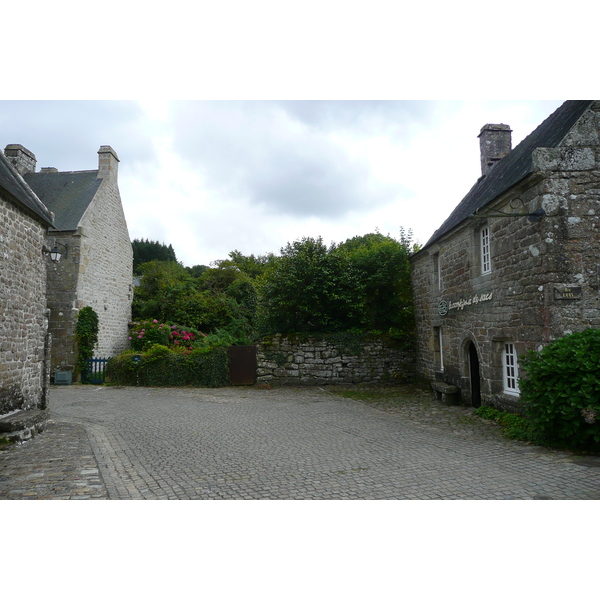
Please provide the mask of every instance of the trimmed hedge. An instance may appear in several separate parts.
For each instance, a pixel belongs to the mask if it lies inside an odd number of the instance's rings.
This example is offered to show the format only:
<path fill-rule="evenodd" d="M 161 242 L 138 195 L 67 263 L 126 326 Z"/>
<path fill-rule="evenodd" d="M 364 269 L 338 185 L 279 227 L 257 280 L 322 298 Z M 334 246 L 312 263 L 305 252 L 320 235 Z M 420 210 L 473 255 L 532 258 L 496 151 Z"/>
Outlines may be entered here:
<path fill-rule="evenodd" d="M 163 387 L 193 386 L 198 387 L 221 387 L 230 385 L 228 348 L 220 347 L 209 349 L 198 349 L 187 353 L 173 352 L 164 346 L 154 346 L 151 350 L 145 353 L 125 353 L 113 358 L 108 361 L 106 372 L 106 382 L 115 385 L 121 385 Z"/>

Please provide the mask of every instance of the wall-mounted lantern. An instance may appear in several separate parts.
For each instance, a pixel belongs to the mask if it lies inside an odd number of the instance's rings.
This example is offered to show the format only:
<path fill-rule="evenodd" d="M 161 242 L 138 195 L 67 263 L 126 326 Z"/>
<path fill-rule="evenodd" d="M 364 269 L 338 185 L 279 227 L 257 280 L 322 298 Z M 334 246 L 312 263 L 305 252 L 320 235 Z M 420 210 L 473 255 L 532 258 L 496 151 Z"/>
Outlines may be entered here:
<path fill-rule="evenodd" d="M 68 255 L 68 246 L 55 241 L 51 249 L 44 247 L 43 252 L 50 255 L 52 262 L 58 263 L 64 255 L 65 259 Z"/>

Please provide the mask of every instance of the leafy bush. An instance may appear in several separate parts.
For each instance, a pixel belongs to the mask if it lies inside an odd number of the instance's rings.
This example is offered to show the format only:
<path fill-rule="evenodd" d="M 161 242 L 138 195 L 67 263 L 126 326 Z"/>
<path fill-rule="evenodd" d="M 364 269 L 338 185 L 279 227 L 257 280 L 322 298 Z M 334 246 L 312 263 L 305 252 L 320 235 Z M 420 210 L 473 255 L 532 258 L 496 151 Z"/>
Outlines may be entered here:
<path fill-rule="evenodd" d="M 131 347 L 134 351 L 141 352 L 146 351 L 158 344 L 159 345 L 169 347 L 183 347 L 189 350 L 193 349 L 204 344 L 204 340 L 207 336 L 201 332 L 187 327 L 181 327 L 175 324 L 165 323 L 160 323 L 157 319 L 143 321 L 143 322 L 135 324 L 131 329 L 131 335 L 129 339 L 131 343 Z"/>
<path fill-rule="evenodd" d="M 592 449 L 596 450 L 600 448 L 600 330 L 588 329 L 582 332 L 574 333 L 555 341 L 539 352 L 530 352 L 519 360 L 525 375 L 520 381 L 521 397 L 527 419 L 536 433 L 552 441 L 574 449 Z"/>
<path fill-rule="evenodd" d="M 352 238 L 341 244 L 326 246 L 321 238 L 302 238 L 281 248 L 281 256 L 273 260 L 258 279 L 260 329 L 262 333 L 318 332 L 332 333 L 351 329 L 389 331 L 393 329 L 396 335 L 406 338 L 412 336 L 414 329 L 414 319 L 409 260 L 410 251 L 406 243 L 378 233 Z"/>
<path fill-rule="evenodd" d="M 262 277 L 259 283 L 263 323 L 261 327 L 264 333 L 270 332 L 337 331 L 345 328 L 348 315 L 353 315 L 356 311 L 354 291 L 359 284 L 352 276 L 344 257 L 333 253 L 334 246 L 328 248 L 323 242 L 322 237 L 315 238 L 307 238 L 287 244 L 281 251 L 281 255 Z"/>
<path fill-rule="evenodd" d="M 208 333 L 226 329 L 235 337 L 247 338 L 252 337 L 257 310 L 257 297 L 252 278 L 229 261 L 221 261 L 220 265 L 214 268 L 203 268 L 200 276 L 195 276 L 178 262 L 151 261 L 140 265 L 141 279 L 140 285 L 136 286 L 132 306 L 132 315 L 134 319 L 147 320 L 157 319 L 162 323 L 170 322 L 183 323 L 187 326 Z"/>
<path fill-rule="evenodd" d="M 473 413 L 483 419 L 496 421 L 499 425 L 503 436 L 509 439 L 532 442 L 536 444 L 543 445 L 545 441 L 544 438 L 537 434 L 524 416 L 517 414 L 499 410 L 490 406 L 482 405 L 475 410 Z"/>
<path fill-rule="evenodd" d="M 86 306 L 79 311 L 75 328 L 75 339 L 77 343 L 78 350 L 77 369 L 83 373 L 87 367 L 87 361 L 93 357 L 94 348 L 98 341 L 99 321 L 98 315 L 93 308 Z"/>
<path fill-rule="evenodd" d="M 214 348 L 201 348 L 190 351 L 181 351 L 175 352 L 164 346 L 155 345 L 147 352 L 137 354 L 129 351 L 110 359 L 107 364 L 106 377 L 107 383 L 117 385 L 132 385 L 166 387 L 188 386 L 205 387 L 222 387 L 230 384 L 229 369 L 229 360 L 227 349 L 222 346 Z"/>
<path fill-rule="evenodd" d="M 532 429 L 530 424 L 524 416 L 508 412 L 502 412 L 497 419 L 497 420 L 502 430 L 503 435 L 509 439 L 512 439 L 524 441 L 530 441 L 536 443 L 540 443 L 542 440 L 537 437 Z"/>
<path fill-rule="evenodd" d="M 474 410 L 474 414 L 485 420 L 492 420 L 496 421 L 504 412 L 495 408 L 485 405 L 483 405 Z"/>

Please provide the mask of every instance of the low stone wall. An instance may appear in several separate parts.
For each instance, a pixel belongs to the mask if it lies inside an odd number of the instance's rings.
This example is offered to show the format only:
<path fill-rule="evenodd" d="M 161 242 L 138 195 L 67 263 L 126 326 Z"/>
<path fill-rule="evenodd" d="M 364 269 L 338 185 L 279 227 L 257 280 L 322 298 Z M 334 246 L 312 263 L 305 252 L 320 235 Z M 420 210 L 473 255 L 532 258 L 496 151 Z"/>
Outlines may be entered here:
<path fill-rule="evenodd" d="M 284 385 L 314 385 L 352 383 L 391 383 L 405 381 L 413 377 L 415 368 L 415 359 L 414 352 L 392 347 L 382 339 L 369 338 L 359 343 L 348 344 L 335 340 L 335 335 L 329 338 L 287 336 L 277 334 L 261 339 L 257 345 L 257 381 Z"/>

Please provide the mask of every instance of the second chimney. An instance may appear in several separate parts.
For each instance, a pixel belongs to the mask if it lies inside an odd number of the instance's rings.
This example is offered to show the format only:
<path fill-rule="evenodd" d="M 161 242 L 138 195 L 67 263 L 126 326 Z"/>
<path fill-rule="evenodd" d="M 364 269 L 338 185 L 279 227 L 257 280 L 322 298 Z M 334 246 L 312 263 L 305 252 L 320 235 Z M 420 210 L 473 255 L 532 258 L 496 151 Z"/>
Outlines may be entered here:
<path fill-rule="evenodd" d="M 13 165 L 22 177 L 25 173 L 34 173 L 36 168 L 36 163 L 37 163 L 35 155 L 29 150 L 20 144 L 10 144 L 6 146 L 4 153 L 6 157 Z"/>
<path fill-rule="evenodd" d="M 482 175 L 486 175 L 494 165 L 511 151 L 511 135 L 512 131 L 508 125 L 502 124 L 487 124 L 482 127 L 479 135 L 481 160 Z"/>
<path fill-rule="evenodd" d="M 118 174 L 118 167 L 119 159 L 116 152 L 108 144 L 100 147 L 98 152 L 99 156 L 99 170 L 98 177 L 116 181 Z"/>

